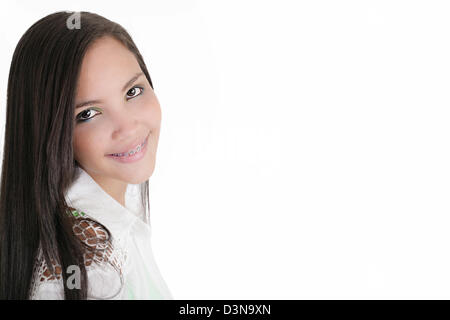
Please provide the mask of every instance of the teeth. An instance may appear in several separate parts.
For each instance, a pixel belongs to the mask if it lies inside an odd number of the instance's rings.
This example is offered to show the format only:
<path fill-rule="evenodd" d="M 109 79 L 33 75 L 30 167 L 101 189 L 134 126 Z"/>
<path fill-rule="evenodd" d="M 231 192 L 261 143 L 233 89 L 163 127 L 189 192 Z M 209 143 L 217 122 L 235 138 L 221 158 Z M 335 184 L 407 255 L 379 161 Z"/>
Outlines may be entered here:
<path fill-rule="evenodd" d="M 136 153 L 140 152 L 143 147 L 145 143 L 145 141 L 134 150 L 131 150 L 131 151 L 127 153 L 113 154 L 113 156 L 120 157 L 126 156 L 124 157 L 126 157 L 134 155 Z"/>

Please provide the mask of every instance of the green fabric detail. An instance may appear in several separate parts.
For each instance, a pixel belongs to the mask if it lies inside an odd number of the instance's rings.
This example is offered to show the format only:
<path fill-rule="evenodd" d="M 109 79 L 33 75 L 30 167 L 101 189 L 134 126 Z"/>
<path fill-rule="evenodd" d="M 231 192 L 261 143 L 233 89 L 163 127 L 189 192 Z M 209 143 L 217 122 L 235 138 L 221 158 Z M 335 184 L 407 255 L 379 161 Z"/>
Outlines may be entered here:
<path fill-rule="evenodd" d="M 77 210 L 72 210 L 71 212 L 73 216 L 77 217 L 81 216 L 85 216 L 85 213 L 81 211 Z"/>
<path fill-rule="evenodd" d="M 149 283 L 150 283 L 150 288 L 149 295 L 147 299 L 154 300 L 163 299 L 163 297 L 154 284 L 151 280 L 150 274 L 149 274 L 147 270 L 144 275 L 145 279 L 142 279 L 145 281 Z M 135 285 L 127 283 L 126 285 L 127 289 L 128 296 L 128 300 L 134 300 L 136 299 L 135 295 L 133 291 Z M 141 297 L 137 299 L 143 299 L 143 297 Z"/>
<path fill-rule="evenodd" d="M 135 300 L 135 297 L 133 292 L 130 286 L 128 285 L 127 284 L 128 292 L 128 299 L 131 300 Z"/>
<path fill-rule="evenodd" d="M 147 283 L 150 283 L 150 290 L 149 295 L 150 293 L 150 299 L 161 299 L 163 298 L 161 294 L 157 289 L 150 277 L 148 270 L 145 270 L 145 275 Z"/>

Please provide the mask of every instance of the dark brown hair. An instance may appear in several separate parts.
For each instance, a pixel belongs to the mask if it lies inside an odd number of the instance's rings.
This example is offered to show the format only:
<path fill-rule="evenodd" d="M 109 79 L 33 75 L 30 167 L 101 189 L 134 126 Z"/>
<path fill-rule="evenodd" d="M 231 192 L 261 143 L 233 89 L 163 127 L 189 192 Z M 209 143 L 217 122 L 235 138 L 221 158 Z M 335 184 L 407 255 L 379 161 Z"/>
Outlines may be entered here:
<path fill-rule="evenodd" d="M 74 12 L 56 12 L 41 19 L 32 25 L 21 38 L 13 54 L 8 81 L 5 134 L 0 192 L 0 299 L 29 299 L 33 268 L 40 244 L 47 264 L 53 259 L 61 265 L 63 271 L 70 265 L 79 265 L 81 272 L 81 289 L 70 289 L 64 286 L 65 299 L 86 299 L 88 282 L 83 258 L 84 248 L 72 230 L 73 220 L 67 212 L 68 208 L 64 194 L 74 180 L 77 164 L 74 158 L 72 143 L 73 137 L 75 92 L 83 58 L 89 46 L 100 37 L 111 36 L 118 40 L 133 53 L 152 88 L 152 83 L 144 61 L 130 36 L 122 26 L 99 15 L 88 12 L 79 12 L 80 22 L 79 28 L 69 28 L 68 19 L 73 16 Z M 149 219 L 148 181 L 141 184 L 141 195 L 147 223 Z M 68 275 L 62 272 L 64 284 Z"/>

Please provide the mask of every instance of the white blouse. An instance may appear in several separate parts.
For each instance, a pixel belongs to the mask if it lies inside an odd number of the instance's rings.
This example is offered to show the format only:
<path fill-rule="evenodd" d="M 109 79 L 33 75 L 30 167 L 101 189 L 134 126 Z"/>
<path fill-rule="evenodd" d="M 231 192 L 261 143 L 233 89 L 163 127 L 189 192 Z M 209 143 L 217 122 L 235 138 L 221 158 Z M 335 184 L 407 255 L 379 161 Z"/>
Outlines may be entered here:
<path fill-rule="evenodd" d="M 113 263 L 86 263 L 86 268 L 88 279 L 88 299 L 173 299 L 172 295 L 165 282 L 154 259 L 151 244 L 151 225 L 144 222 L 144 211 L 137 196 L 138 185 L 128 185 L 125 197 L 125 207 L 118 202 L 103 190 L 86 171 L 78 167 L 77 177 L 65 195 L 67 204 L 77 210 L 73 212 L 74 216 L 91 218 L 93 222 L 80 219 L 80 224 L 74 227 L 74 231 L 85 237 L 87 242 L 93 241 L 105 234 L 96 222 L 98 222 L 107 228 L 111 234 L 110 246 L 103 251 Z M 32 299 L 64 299 L 63 281 L 61 275 L 50 273 L 42 257 L 42 252 L 40 248 L 33 275 L 30 297 Z M 74 270 L 66 271 L 67 276 L 74 275 Z M 90 259 L 97 261 L 102 259 L 95 255 Z"/>

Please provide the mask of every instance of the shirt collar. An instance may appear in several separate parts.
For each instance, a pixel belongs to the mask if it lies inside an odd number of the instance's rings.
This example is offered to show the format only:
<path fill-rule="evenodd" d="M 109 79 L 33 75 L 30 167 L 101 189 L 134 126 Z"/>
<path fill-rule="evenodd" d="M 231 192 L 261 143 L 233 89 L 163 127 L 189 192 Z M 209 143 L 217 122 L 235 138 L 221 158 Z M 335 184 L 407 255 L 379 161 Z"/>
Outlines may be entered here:
<path fill-rule="evenodd" d="M 125 196 L 125 207 L 104 191 L 96 181 L 82 168 L 77 165 L 76 170 L 77 170 L 76 177 L 72 184 L 68 189 L 65 195 L 66 202 L 71 207 L 83 212 L 105 226 L 117 237 L 127 230 L 136 219 L 141 218 L 143 213 L 142 208 L 138 204 L 136 197 L 136 185 L 129 184 Z"/>

